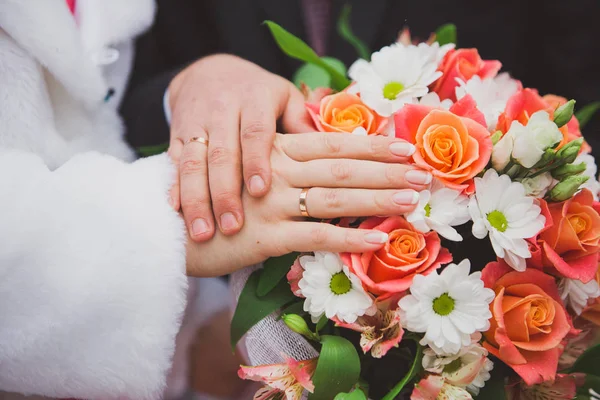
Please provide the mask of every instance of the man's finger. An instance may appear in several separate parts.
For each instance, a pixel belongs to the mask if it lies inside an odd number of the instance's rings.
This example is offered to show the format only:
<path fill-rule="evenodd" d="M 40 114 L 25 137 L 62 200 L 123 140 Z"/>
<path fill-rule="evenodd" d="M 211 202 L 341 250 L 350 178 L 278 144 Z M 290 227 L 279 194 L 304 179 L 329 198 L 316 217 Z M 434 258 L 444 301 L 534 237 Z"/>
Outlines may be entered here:
<path fill-rule="evenodd" d="M 276 133 L 276 111 L 268 96 L 260 96 L 256 93 L 247 98 L 241 112 L 241 125 L 240 134 L 242 154 L 243 172 L 244 179 L 249 192 L 252 196 L 259 197 L 265 195 L 270 188 L 271 182 L 271 172 L 270 155 Z"/>
<path fill-rule="evenodd" d="M 183 146 L 182 156 L 180 162 L 181 203 L 185 222 L 189 230 L 191 238 L 195 241 L 201 242 L 209 239 L 213 236 L 214 230 L 214 224 L 211 207 L 207 167 L 207 145 L 198 141 L 187 141 Z M 206 132 L 199 137 L 206 138 Z"/>
<path fill-rule="evenodd" d="M 288 90 L 288 98 L 287 103 L 283 109 L 282 122 L 285 133 L 302 133 L 315 131 L 315 127 L 305 106 L 305 100 L 303 95 L 293 84 L 289 83 Z"/>
<path fill-rule="evenodd" d="M 169 202 L 175 211 L 179 211 L 181 207 L 180 198 L 180 185 L 179 168 L 181 156 L 183 149 L 183 142 L 179 139 L 175 138 L 171 140 L 167 154 L 168 154 L 172 161 L 176 169 L 175 177 L 174 182 L 170 190 Z"/>

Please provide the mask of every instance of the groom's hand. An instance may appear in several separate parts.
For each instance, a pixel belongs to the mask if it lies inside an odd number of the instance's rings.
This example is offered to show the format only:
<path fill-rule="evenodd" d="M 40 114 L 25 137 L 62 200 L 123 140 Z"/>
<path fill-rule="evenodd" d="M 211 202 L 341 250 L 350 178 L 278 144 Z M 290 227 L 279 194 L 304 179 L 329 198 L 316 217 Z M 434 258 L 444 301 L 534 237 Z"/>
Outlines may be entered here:
<path fill-rule="evenodd" d="M 172 114 L 170 147 L 169 153 L 179 167 L 178 179 L 171 196 L 173 205 L 177 210 L 181 206 L 186 224 L 192 239 L 199 242 L 210 239 L 215 231 L 215 217 L 222 234 L 229 235 L 237 233 L 245 222 L 241 199 L 242 185 L 246 185 L 250 194 L 255 197 L 261 197 L 269 191 L 271 183 L 270 153 L 275 136 L 277 120 L 281 117 L 284 128 L 289 132 L 313 131 L 305 111 L 303 95 L 288 81 L 238 57 L 227 55 L 214 55 L 202 59 L 189 66 L 175 77 L 169 86 L 169 101 Z M 189 141 L 193 138 L 203 138 L 199 141 Z"/>

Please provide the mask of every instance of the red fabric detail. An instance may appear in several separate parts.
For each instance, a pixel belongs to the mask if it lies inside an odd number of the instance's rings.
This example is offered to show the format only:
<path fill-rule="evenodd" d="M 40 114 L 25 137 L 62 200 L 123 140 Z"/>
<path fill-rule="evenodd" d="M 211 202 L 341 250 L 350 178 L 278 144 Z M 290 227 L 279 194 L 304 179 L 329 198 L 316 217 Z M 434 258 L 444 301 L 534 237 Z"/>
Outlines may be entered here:
<path fill-rule="evenodd" d="M 72 14 L 75 14 L 76 0 L 66 0 L 67 5 L 69 8 Z"/>

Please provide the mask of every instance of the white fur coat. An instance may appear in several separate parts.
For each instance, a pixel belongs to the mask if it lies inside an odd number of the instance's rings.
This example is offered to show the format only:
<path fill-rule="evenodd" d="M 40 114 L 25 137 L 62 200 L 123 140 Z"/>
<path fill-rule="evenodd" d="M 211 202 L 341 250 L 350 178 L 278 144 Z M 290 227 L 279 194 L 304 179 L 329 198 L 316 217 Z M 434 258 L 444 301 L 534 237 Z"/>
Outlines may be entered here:
<path fill-rule="evenodd" d="M 173 175 L 167 156 L 159 156 L 130 163 L 134 155 L 122 140 L 122 125 L 116 112 L 132 60 L 132 39 L 150 25 L 154 12 L 154 0 L 78 0 L 75 19 L 63 0 L 0 0 L 0 390 L 49 396 L 88 399 L 160 399 L 186 301 L 185 252 L 185 229 L 179 216 L 168 206 L 167 195 Z M 118 49 L 119 59 L 111 65 L 97 65 L 112 53 Z M 104 102 L 109 88 L 115 89 L 115 96 Z"/>

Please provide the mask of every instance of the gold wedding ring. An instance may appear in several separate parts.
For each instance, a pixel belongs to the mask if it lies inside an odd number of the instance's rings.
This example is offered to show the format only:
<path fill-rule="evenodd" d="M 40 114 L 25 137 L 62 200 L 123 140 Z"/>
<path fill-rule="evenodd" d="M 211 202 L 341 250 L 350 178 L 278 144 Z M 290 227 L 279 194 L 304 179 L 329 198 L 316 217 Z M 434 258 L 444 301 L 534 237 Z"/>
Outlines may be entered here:
<path fill-rule="evenodd" d="M 310 188 L 303 188 L 300 193 L 299 200 L 299 207 L 301 215 L 306 218 L 310 218 L 310 216 L 307 210 L 307 208 L 306 201 L 308 192 Z"/>
<path fill-rule="evenodd" d="M 193 137 L 186 141 L 186 144 L 188 144 L 192 142 L 196 142 L 201 143 L 208 146 L 209 142 L 208 139 L 201 137 Z"/>

